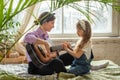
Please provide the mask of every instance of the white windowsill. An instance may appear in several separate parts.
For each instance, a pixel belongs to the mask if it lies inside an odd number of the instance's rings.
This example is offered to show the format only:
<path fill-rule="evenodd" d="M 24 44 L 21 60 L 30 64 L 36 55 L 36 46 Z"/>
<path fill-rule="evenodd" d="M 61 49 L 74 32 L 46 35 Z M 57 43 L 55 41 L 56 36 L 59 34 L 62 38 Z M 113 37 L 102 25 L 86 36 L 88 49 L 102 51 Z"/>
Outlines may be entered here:
<path fill-rule="evenodd" d="M 92 40 L 120 40 L 120 37 L 92 37 Z M 78 40 L 80 38 L 51 38 L 51 40 Z"/>

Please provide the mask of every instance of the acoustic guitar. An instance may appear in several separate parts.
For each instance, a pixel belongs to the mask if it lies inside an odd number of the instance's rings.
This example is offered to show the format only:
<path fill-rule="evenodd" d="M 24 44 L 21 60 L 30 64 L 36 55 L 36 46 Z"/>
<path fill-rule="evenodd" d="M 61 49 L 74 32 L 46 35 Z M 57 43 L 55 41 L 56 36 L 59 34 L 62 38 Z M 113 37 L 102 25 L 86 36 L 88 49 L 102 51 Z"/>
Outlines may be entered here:
<path fill-rule="evenodd" d="M 40 54 L 38 55 L 38 52 L 36 52 L 36 47 L 33 44 L 30 44 L 29 43 L 26 45 L 26 49 L 31 59 L 31 58 L 34 65 L 37 66 L 38 68 L 42 68 L 45 65 L 49 63 L 44 63 L 44 59 L 46 59 L 48 57 L 46 56 L 45 51 L 42 45 L 38 45 L 37 47 L 38 47 L 39 50 L 40 52 Z M 53 52 L 57 51 L 57 52 L 61 50 L 63 50 L 63 46 L 61 45 L 52 46 L 52 47 L 50 47 L 50 51 Z M 40 57 L 39 57 L 40 56 Z"/>

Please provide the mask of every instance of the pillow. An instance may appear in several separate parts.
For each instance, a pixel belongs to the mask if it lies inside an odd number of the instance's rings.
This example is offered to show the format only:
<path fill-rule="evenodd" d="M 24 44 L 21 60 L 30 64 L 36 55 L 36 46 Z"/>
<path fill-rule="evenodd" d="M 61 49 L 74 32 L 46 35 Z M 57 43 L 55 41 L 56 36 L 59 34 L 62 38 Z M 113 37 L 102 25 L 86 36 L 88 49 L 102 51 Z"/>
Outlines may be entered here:
<path fill-rule="evenodd" d="M 104 68 L 106 68 L 108 66 L 109 62 L 110 61 L 99 60 L 101 61 L 92 61 L 91 64 L 91 70 L 98 70 Z"/>
<path fill-rule="evenodd" d="M 20 54 L 19 53 L 15 51 L 16 52 L 9 53 L 9 58 L 16 58 L 20 56 Z"/>

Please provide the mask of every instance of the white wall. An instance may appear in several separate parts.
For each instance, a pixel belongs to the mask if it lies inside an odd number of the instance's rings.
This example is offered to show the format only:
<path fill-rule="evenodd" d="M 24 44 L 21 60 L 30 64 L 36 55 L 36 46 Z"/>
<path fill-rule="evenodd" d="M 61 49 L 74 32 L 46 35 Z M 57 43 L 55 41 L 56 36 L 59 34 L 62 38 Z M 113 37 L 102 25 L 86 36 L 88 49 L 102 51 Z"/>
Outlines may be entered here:
<path fill-rule="evenodd" d="M 94 60 L 107 59 L 111 60 L 120 65 L 120 38 L 102 38 L 100 39 L 94 39 L 93 42 L 93 48 L 94 56 L 95 56 Z"/>

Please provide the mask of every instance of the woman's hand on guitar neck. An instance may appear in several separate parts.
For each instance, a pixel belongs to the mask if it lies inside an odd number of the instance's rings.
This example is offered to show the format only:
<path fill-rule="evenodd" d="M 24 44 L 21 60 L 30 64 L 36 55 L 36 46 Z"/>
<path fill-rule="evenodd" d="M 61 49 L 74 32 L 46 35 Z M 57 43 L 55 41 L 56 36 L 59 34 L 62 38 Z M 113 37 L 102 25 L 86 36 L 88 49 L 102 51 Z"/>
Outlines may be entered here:
<path fill-rule="evenodd" d="M 51 52 L 50 56 L 52 57 L 50 58 L 56 58 L 58 56 L 56 50 L 55 52 Z"/>

